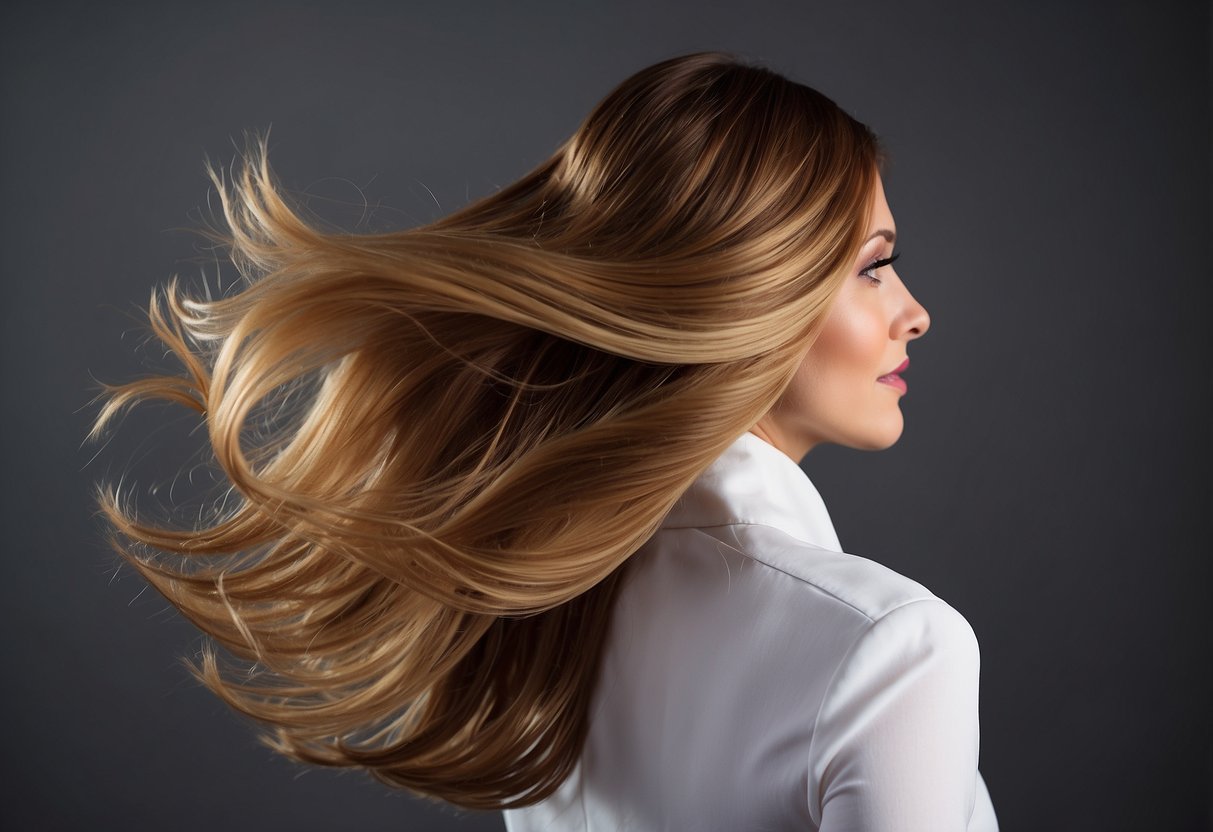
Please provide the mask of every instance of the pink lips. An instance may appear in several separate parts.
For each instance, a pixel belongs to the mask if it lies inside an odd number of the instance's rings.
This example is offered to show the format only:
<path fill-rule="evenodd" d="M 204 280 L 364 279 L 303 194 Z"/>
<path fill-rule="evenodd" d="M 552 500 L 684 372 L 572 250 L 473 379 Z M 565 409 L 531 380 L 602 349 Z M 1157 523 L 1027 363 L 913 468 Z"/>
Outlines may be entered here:
<path fill-rule="evenodd" d="M 878 381 L 898 389 L 903 393 L 907 392 L 908 388 L 905 381 L 897 374 L 908 368 L 909 364 L 908 356 L 900 365 L 891 372 L 878 378 Z"/>

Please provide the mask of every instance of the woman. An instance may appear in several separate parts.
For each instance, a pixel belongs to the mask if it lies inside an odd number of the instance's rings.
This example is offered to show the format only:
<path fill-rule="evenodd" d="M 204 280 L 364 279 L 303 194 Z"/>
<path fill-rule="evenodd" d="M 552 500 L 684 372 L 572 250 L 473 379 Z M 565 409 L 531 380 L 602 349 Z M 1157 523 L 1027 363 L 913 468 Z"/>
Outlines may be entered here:
<path fill-rule="evenodd" d="M 822 500 L 796 462 L 820 442 L 883 449 L 899 438 L 908 341 L 925 333 L 930 319 L 892 270 L 895 229 L 879 177 L 883 157 L 874 134 L 816 91 L 722 53 L 694 53 L 638 71 L 608 95 L 555 154 L 517 182 L 429 226 L 357 237 L 312 229 L 285 203 L 269 172 L 265 139 L 255 145 L 231 193 L 211 167 L 231 234 L 217 234 L 248 281 L 239 293 L 215 300 L 179 297 L 175 278 L 148 309 L 153 329 L 187 371 L 111 386 L 90 438 L 125 406 L 147 396 L 173 399 L 202 413 L 215 458 L 241 499 L 225 499 L 197 529 L 162 528 L 135 519 L 110 486 L 97 489 L 118 550 L 192 621 L 246 664 L 226 674 L 209 648 L 193 672 L 222 699 L 267 727 L 266 744 L 299 762 L 364 768 L 383 782 L 467 808 L 502 809 L 510 830 L 997 829 L 978 764 L 978 644 L 965 618 L 918 583 L 841 549 Z"/>

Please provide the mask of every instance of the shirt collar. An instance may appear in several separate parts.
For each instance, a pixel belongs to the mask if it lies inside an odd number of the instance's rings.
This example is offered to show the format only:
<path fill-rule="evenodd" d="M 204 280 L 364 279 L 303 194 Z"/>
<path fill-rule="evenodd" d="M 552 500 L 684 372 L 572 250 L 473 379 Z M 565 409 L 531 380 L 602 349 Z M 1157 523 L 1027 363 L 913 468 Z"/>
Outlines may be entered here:
<path fill-rule="evenodd" d="M 802 541 L 834 551 L 842 550 L 824 501 L 806 473 L 784 453 L 754 434 L 747 431 L 737 438 L 693 483 L 679 499 L 663 521 L 662 528 L 685 528 L 740 524 L 756 524 L 774 527 Z"/>

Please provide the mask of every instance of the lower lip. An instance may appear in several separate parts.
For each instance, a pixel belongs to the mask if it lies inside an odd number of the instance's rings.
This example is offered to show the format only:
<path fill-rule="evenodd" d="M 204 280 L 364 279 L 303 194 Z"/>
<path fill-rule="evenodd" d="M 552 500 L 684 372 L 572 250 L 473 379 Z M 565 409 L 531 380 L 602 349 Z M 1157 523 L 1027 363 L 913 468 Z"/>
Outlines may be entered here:
<path fill-rule="evenodd" d="M 898 374 L 891 374 L 878 378 L 878 381 L 892 387 L 899 389 L 902 393 L 906 393 L 908 388 L 905 381 Z"/>

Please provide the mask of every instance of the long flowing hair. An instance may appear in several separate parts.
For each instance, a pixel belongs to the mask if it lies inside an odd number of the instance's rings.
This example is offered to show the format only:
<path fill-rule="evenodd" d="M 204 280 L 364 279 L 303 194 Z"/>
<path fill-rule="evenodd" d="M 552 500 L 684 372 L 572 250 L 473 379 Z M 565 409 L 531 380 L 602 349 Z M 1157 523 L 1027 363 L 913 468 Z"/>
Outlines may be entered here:
<path fill-rule="evenodd" d="M 552 793 L 574 768 L 588 731 L 588 712 L 616 591 L 628 561 L 696 477 L 777 401 L 824 322 L 824 314 L 859 250 L 883 153 L 874 134 L 819 92 L 726 53 L 702 52 L 662 61 L 630 76 L 604 98 L 548 159 L 517 181 L 433 223 L 402 231 L 357 235 L 320 230 L 289 205 L 268 164 L 267 135 L 247 144 L 230 193 L 222 175 L 206 163 L 230 231 L 203 231 L 223 245 L 242 276 L 238 291 L 216 299 L 182 291 L 174 275 L 148 305 L 150 327 L 184 369 L 100 388 L 101 407 L 87 438 L 97 440 L 115 416 L 140 399 L 166 399 L 196 410 L 233 498 L 188 529 L 140 522 L 111 483 L 94 488 L 110 546 L 210 638 L 190 671 L 221 699 L 265 728 L 260 740 L 295 761 L 362 768 L 389 785 L 470 809 L 503 809 L 535 803 Z"/>

